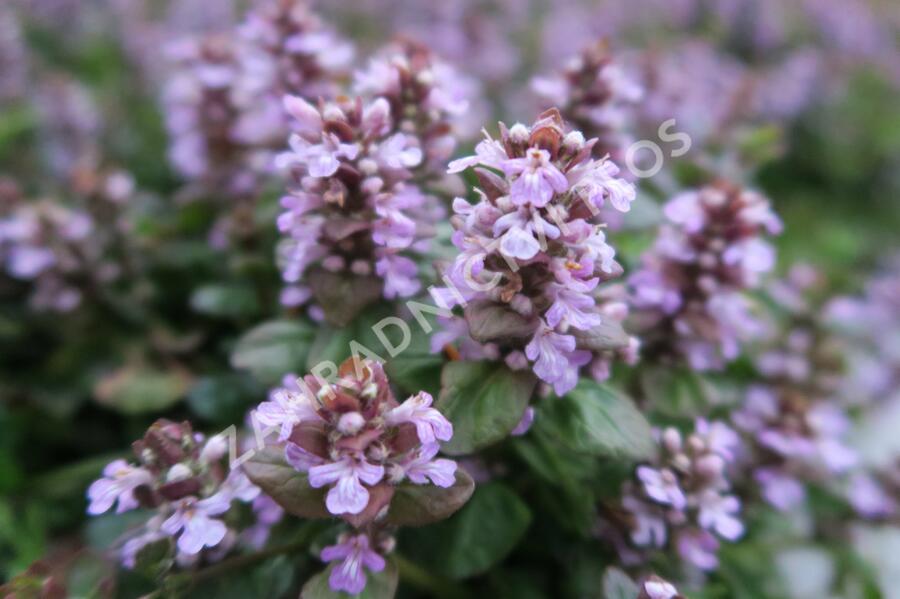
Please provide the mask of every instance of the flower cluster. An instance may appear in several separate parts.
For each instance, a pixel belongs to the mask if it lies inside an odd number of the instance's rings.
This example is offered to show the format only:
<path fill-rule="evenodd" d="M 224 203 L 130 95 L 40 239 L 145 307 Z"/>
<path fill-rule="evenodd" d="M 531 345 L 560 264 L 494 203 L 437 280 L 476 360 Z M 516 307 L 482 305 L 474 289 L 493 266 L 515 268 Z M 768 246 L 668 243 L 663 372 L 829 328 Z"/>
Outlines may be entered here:
<path fill-rule="evenodd" d="M 329 513 L 342 518 L 354 527 L 354 532 L 342 535 L 337 544 L 324 549 L 320 556 L 325 562 L 340 561 L 331 570 L 329 581 L 332 590 L 357 594 L 366 586 L 366 571 L 379 572 L 385 568 L 384 556 L 393 550 L 394 540 L 382 518 L 388 511 L 397 485 L 405 481 L 415 485 L 434 485 L 447 489 L 455 484 L 457 465 L 454 461 L 437 457 L 439 442 L 451 440 L 453 433 L 452 424 L 432 406 L 432 397 L 423 391 L 399 403 L 395 399 L 381 364 L 375 361 L 350 358 L 339 367 L 337 379 L 332 384 L 310 374 L 302 379 L 285 376 L 285 386 L 274 390 L 254 413 L 258 423 L 279 428 L 279 442 L 283 442 L 285 460 L 298 471 L 306 474 L 311 488 L 327 488 L 325 507 Z"/>
<path fill-rule="evenodd" d="M 780 328 L 783 332 L 768 343 L 755 359 L 760 378 L 748 391 L 743 406 L 731 415 L 735 426 L 747 435 L 754 467 L 753 476 L 765 500 L 778 509 L 787 510 L 802 502 L 805 496 L 804 481 L 826 481 L 849 470 L 856 462 L 856 456 L 844 440 L 851 424 L 835 395 L 841 370 L 840 351 L 827 333 L 816 325 L 817 303 L 813 297 L 823 281 L 815 270 L 805 265 L 796 265 L 785 280 L 769 285 L 769 297 L 788 316 Z"/>
<path fill-rule="evenodd" d="M 849 429 L 849 420 L 841 408 L 825 398 L 811 397 L 791 386 L 754 385 L 747 393 L 743 408 L 731 416 L 736 426 L 744 432 L 752 435 L 756 452 L 754 478 L 761 487 L 763 498 L 779 510 L 787 510 L 802 502 L 806 496 L 801 480 L 826 480 L 830 477 L 845 472 L 856 463 L 856 455 L 843 441 Z"/>
<path fill-rule="evenodd" d="M 432 397 L 424 391 L 399 404 L 394 397 L 380 363 L 369 360 L 357 360 L 352 358 L 341 364 L 336 382 L 330 384 L 310 374 L 288 387 L 276 389 L 256 411 L 256 419 L 264 425 L 280 427 L 279 441 L 285 441 L 285 458 L 296 470 L 308 473 L 310 485 L 315 488 L 327 487 L 326 506 L 331 514 L 355 516 L 365 512 L 371 520 L 389 505 L 393 492 L 393 486 L 407 479 L 415 484 L 432 484 L 446 488 L 454 484 L 457 465 L 453 461 L 436 457 L 440 441 L 448 441 L 453 435 L 452 424 L 432 406 Z"/>
<path fill-rule="evenodd" d="M 487 136 L 476 148 L 476 155 L 451 162 L 451 174 L 473 166 L 481 184 L 479 203 L 473 205 L 461 198 L 454 199 L 453 242 L 460 253 L 444 274 L 449 287 L 432 291 L 438 304 L 446 308 L 465 304 L 469 336 L 480 343 L 492 345 L 494 357 L 502 351 L 508 364 L 521 369 L 531 363 L 535 374 L 562 395 L 575 386 L 580 368 L 594 361 L 594 351 L 610 348 L 602 343 L 607 322 L 598 307 L 598 284 L 622 274 L 612 247 L 608 245 L 597 215 L 607 203 L 624 213 L 636 196 L 633 186 L 617 176 L 618 168 L 606 158 L 592 159 L 592 149 L 597 139 L 586 140 L 579 131 L 567 132 L 558 110 L 545 111 L 531 127 L 519 123 L 510 128 L 502 124 L 500 140 Z M 624 347 L 628 342 L 623 333 L 621 342 L 612 347 Z M 451 330 L 464 331 L 457 323 Z"/>
<path fill-rule="evenodd" d="M 832 328 L 847 342 L 848 348 L 845 357 L 848 362 L 843 394 L 861 403 L 878 403 L 891 396 L 900 386 L 900 298 L 900 254 L 889 257 L 879 273 L 867 282 L 863 294 L 857 297 L 841 297 L 834 300 L 826 307 L 826 316 Z"/>
<path fill-rule="evenodd" d="M 628 123 L 629 107 L 642 98 L 642 89 L 627 78 L 622 71 L 613 61 L 607 42 L 601 41 L 585 47 L 580 54 L 571 58 L 557 77 L 539 77 L 532 80 L 532 89 L 547 106 L 557 106 L 565 119 L 586 134 L 599 139 L 593 149 L 596 156 L 609 154 L 618 161 L 624 158 L 622 154 L 628 141 L 624 132 Z"/>
<path fill-rule="evenodd" d="M 733 463 L 740 446 L 739 436 L 724 423 L 699 420 L 694 430 L 685 440 L 675 428 L 667 428 L 659 434 L 661 455 L 654 463 L 637 467 L 635 481 L 629 481 L 624 485 L 621 506 L 627 516 L 619 525 L 627 527 L 632 547 L 622 543 L 619 548 L 623 560 L 636 561 L 642 558 L 640 551 L 663 548 L 670 542 L 684 561 L 704 570 L 714 570 L 718 564 L 717 552 L 720 538 L 733 542 L 743 535 L 744 527 L 738 516 L 740 501 L 736 496 L 729 494 L 730 484 L 726 475 L 727 466 Z"/>
<path fill-rule="evenodd" d="M 367 97 L 382 97 L 390 103 L 393 129 L 416 138 L 424 154 L 423 168 L 431 175 L 443 174 L 444 166 L 456 147 L 456 128 L 463 116 L 471 110 L 471 99 L 477 96 L 477 85 L 472 79 L 463 76 L 452 66 L 438 57 L 425 45 L 409 40 L 397 40 L 369 62 L 365 69 L 357 72 L 354 79 L 354 92 Z"/>
<path fill-rule="evenodd" d="M 264 63 L 254 60 L 252 70 L 247 64 L 251 57 L 235 37 L 222 33 L 183 41 L 169 49 L 175 68 L 166 83 L 163 93 L 164 112 L 170 137 L 169 158 L 173 165 L 186 180 L 200 183 L 205 188 L 234 197 L 247 196 L 256 190 L 256 173 L 265 169 L 265 157 L 254 153 L 254 143 L 276 136 L 283 120 L 278 110 L 267 120 L 261 120 L 260 98 L 267 88 L 271 76 Z"/>
<path fill-rule="evenodd" d="M 311 11 L 306 0 L 270 0 L 249 13 L 240 28 L 240 35 L 254 48 L 261 51 L 259 58 L 272 73 L 271 89 L 273 99 L 277 101 L 286 93 L 308 98 L 335 97 L 339 91 L 338 81 L 348 74 L 349 67 L 354 55 L 353 45 L 339 36 Z"/>
<path fill-rule="evenodd" d="M 774 268 L 775 250 L 764 238 L 764 234 L 777 234 L 781 229 L 781 222 L 772 210 L 769 201 L 759 194 L 720 181 L 697 190 L 680 193 L 664 206 L 665 220 L 655 245 L 643 258 L 641 269 L 630 277 L 633 306 L 637 309 L 636 320 L 645 349 L 644 356 L 656 359 L 680 357 L 697 370 L 716 369 L 738 356 L 741 342 L 759 336 L 764 328 L 751 312 L 749 299 L 741 292 L 758 287 L 762 275 Z"/>
<path fill-rule="evenodd" d="M 153 511 L 151 518 L 120 547 L 120 558 L 124 566 L 133 568 L 142 549 L 148 545 L 170 539 L 176 539 L 176 559 L 180 566 L 188 566 L 200 560 L 204 551 L 206 559 L 215 560 L 228 552 L 238 540 L 237 532 L 226 523 L 233 512 L 233 502 L 249 503 L 258 501 L 261 496 L 259 488 L 252 484 L 240 469 L 229 469 L 227 462 L 228 440 L 219 435 L 208 438 L 191 430 L 190 424 L 159 420 L 150 427 L 142 439 L 133 444 L 138 464 L 132 464 L 120 459 L 112 462 L 104 468 L 102 477 L 89 486 L 87 494 L 89 500 L 88 513 L 96 516 L 115 508 L 116 514 L 140 508 Z M 270 526 L 276 519 L 270 516 L 266 519 Z"/>
<path fill-rule="evenodd" d="M 252 196 L 259 186 L 258 177 L 272 172 L 272 153 L 281 146 L 288 118 L 280 99 L 288 93 L 311 97 L 332 97 L 338 93 L 338 80 L 345 75 L 353 53 L 352 46 L 342 41 L 311 12 L 305 2 L 298 0 L 274 0 L 248 13 L 246 21 L 238 29 L 185 40 L 169 47 L 169 52 L 175 64 L 164 90 L 164 110 L 171 139 L 170 158 L 177 170 L 189 181 L 202 183 L 203 188 L 234 198 Z"/>
<path fill-rule="evenodd" d="M 412 296 L 420 287 L 416 264 L 407 254 L 416 254 L 426 248 L 433 224 L 442 215 L 442 209 L 435 198 L 425 195 L 411 181 L 411 169 L 421 164 L 424 156 L 416 138 L 401 132 L 394 132 L 390 106 L 387 100 L 379 98 L 366 104 L 361 100 L 340 99 L 315 106 L 296 96 L 287 96 L 284 102 L 296 132 L 290 138 L 291 151 L 279 156 L 280 165 L 291 170 L 296 186 L 282 201 L 283 211 L 278 220 L 278 228 L 288 237 L 279 249 L 283 279 L 290 285 L 282 293 L 282 302 L 289 306 L 302 305 L 314 294 L 327 316 L 336 306 L 325 298 L 333 294 L 336 280 L 351 279 L 355 290 L 353 299 L 363 308 L 366 300 Z M 345 320 L 332 316 L 331 320 Z"/>
<path fill-rule="evenodd" d="M 85 210 L 75 209 L 47 199 L 27 203 L 11 180 L 0 181 L 0 258 L 7 275 L 13 279 L 31 282 L 30 303 L 34 309 L 68 312 L 81 305 L 84 289 L 94 283 L 107 282 L 119 275 L 115 263 L 104 263 L 104 245 L 97 243 L 94 219 Z"/>

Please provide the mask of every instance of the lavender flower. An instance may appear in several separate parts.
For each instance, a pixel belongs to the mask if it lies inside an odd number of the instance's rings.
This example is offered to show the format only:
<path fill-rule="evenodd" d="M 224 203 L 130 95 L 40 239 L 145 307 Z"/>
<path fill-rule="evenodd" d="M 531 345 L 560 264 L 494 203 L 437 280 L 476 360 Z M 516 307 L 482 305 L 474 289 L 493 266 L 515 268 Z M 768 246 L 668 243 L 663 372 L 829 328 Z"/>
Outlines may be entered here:
<path fill-rule="evenodd" d="M 278 219 L 279 229 L 288 236 L 279 249 L 283 279 L 289 284 L 282 297 L 283 304 L 300 305 L 313 295 L 339 325 L 348 319 L 334 316 L 334 300 L 328 300 L 336 277 L 352 279 L 359 286 L 357 310 L 382 295 L 388 299 L 413 295 L 420 287 L 415 263 L 410 257 L 422 251 L 432 230 L 431 224 L 442 213 L 436 199 L 425 195 L 411 182 L 411 169 L 422 163 L 423 155 L 416 139 L 404 133 L 393 133 L 389 102 L 381 98 L 364 105 L 362 101 L 343 100 L 321 104 L 318 108 L 298 97 L 288 95 L 284 105 L 294 119 L 295 134 L 290 139 L 291 151 L 279 156 L 280 165 L 291 170 L 297 185 L 281 202 L 285 210 Z M 300 284 L 307 281 L 311 289 Z"/>
<path fill-rule="evenodd" d="M 365 571 L 380 572 L 385 568 L 386 563 L 384 558 L 374 550 L 370 548 L 370 539 L 365 533 L 355 535 L 345 535 L 340 538 L 338 544 L 324 548 L 321 553 L 321 559 L 326 562 L 341 561 L 332 568 L 329 578 L 329 584 L 333 591 L 344 591 L 352 595 L 357 595 L 365 588 L 367 580 Z"/>
<path fill-rule="evenodd" d="M 588 136 L 599 138 L 593 149 L 595 156 L 611 155 L 617 161 L 621 161 L 628 141 L 625 132 L 629 118 L 629 107 L 642 98 L 642 89 L 628 79 L 613 61 L 607 42 L 601 41 L 585 47 L 580 54 L 569 59 L 557 77 L 539 77 L 532 80 L 532 89 L 540 97 L 545 107 L 558 106 L 565 120 Z"/>
<path fill-rule="evenodd" d="M 734 461 L 740 441 L 736 433 L 723 423 L 698 420 L 694 431 L 684 441 L 677 429 L 669 428 L 659 433 L 661 455 L 655 462 L 636 468 L 636 481 L 629 481 L 624 485 L 621 505 L 627 516 L 623 521 L 611 516 L 602 529 L 610 532 L 610 538 L 618 539 L 617 527 L 626 529 L 632 547 L 620 546 L 623 559 L 632 561 L 643 558 L 647 550 L 664 548 L 670 543 L 684 561 L 702 570 L 716 569 L 718 562 L 716 555 L 720 538 L 733 542 L 743 535 L 744 526 L 739 518 L 740 502 L 736 496 L 729 494 L 730 485 L 725 468 Z"/>
<path fill-rule="evenodd" d="M 518 123 L 510 129 L 502 124 L 499 141 L 488 136 L 476 147 L 476 155 L 451 162 L 450 173 L 481 165 L 476 171 L 482 185 L 479 204 L 473 205 L 458 197 L 454 202 L 454 244 L 460 253 L 444 275 L 452 287 L 432 291 L 441 306 L 465 305 L 469 331 L 477 342 L 495 346 L 484 350 L 488 355 L 502 353 L 508 364 L 520 367 L 530 362 L 536 375 L 562 395 L 576 385 L 579 369 L 601 355 L 602 348 L 586 340 L 604 324 L 597 288 L 600 282 L 616 277 L 621 271 L 595 217 L 607 203 L 625 212 L 636 195 L 632 186 L 616 176 L 618 168 L 606 159 L 593 159 L 590 154 L 596 140 L 585 140 L 579 131 L 566 132 L 558 110 L 544 112 L 531 128 Z M 486 320 L 507 323 L 492 333 L 473 323 Z M 620 348 L 628 344 L 623 334 Z"/>
<path fill-rule="evenodd" d="M 84 210 L 74 209 L 48 199 L 28 203 L 15 185 L 10 183 L 5 190 L 0 192 L 3 197 L 0 203 L 0 259 L 8 276 L 14 279 L 28 282 L 31 288 L 30 303 L 36 310 L 71 311 L 81 304 L 86 286 L 109 282 L 119 274 L 115 264 L 107 261 L 106 253 L 108 248 L 106 236 L 98 232 L 94 218 Z"/>
<path fill-rule="evenodd" d="M 781 224 L 765 197 L 721 182 L 695 191 L 685 192 L 671 199 L 664 208 L 666 219 L 653 249 L 644 256 L 642 268 L 631 276 L 632 300 L 637 312 L 635 319 L 641 334 L 645 355 L 659 360 L 677 356 L 698 370 L 718 369 L 739 355 L 741 343 L 763 334 L 762 324 L 751 314 L 751 305 L 743 291 L 757 287 L 762 276 L 774 267 L 775 251 L 763 235 L 781 231 Z"/>
<path fill-rule="evenodd" d="M 683 599 L 683 597 L 671 583 L 655 575 L 644 581 L 640 588 L 640 593 L 637 599 Z"/>
<path fill-rule="evenodd" d="M 415 484 L 432 484 L 446 488 L 455 483 L 456 462 L 436 457 L 439 441 L 448 441 L 453 435 L 452 425 L 431 405 L 432 399 L 427 393 L 421 392 L 400 404 L 395 400 L 381 365 L 369 360 L 355 361 L 351 358 L 340 367 L 338 381 L 324 384 L 311 375 L 297 381 L 300 390 L 280 389 L 258 408 L 255 418 L 264 425 L 281 427 L 286 459 L 297 470 L 308 473 L 309 483 L 314 488 L 327 487 L 326 506 L 329 512 L 338 516 L 360 514 L 369 506 L 373 488 L 388 488 L 407 479 Z"/>
<path fill-rule="evenodd" d="M 138 463 L 134 465 L 119 459 L 111 463 L 103 470 L 103 476 L 88 488 L 89 514 L 96 515 L 108 511 L 115 503 L 117 514 L 141 507 L 154 513 L 139 530 L 133 532 L 120 548 L 120 558 L 124 566 L 132 568 L 141 549 L 147 545 L 166 538 L 176 539 L 178 562 L 185 565 L 196 563 L 202 552 L 210 560 L 220 557 L 233 545 L 234 533 L 225 522 L 234 501 L 245 503 L 255 502 L 261 497 L 260 490 L 248 480 L 241 470 L 228 470 L 225 462 L 227 443 L 223 436 L 215 436 L 208 439 L 201 434 L 193 432 L 189 424 L 159 420 L 150 427 L 142 439 L 133 444 Z"/>

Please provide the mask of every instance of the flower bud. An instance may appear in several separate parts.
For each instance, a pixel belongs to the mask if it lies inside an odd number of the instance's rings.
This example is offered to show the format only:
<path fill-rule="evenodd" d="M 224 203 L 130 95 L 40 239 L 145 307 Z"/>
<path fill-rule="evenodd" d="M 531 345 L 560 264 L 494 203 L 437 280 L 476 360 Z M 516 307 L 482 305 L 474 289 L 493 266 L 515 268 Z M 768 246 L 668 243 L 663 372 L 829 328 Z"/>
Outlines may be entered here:
<path fill-rule="evenodd" d="M 682 438 L 680 432 L 676 429 L 672 427 L 667 427 L 662 434 L 662 442 L 665 449 L 671 453 L 675 454 L 681 451 L 682 443 Z"/>
<path fill-rule="evenodd" d="M 566 134 L 563 140 L 563 148 L 574 155 L 584 147 L 585 141 L 584 135 L 579 131 L 573 131 L 567 134 Z"/>
<path fill-rule="evenodd" d="M 723 473 L 725 465 L 724 460 L 719 456 L 715 454 L 707 454 L 698 459 L 695 466 L 696 472 L 701 476 L 707 479 L 716 479 Z"/>
<path fill-rule="evenodd" d="M 192 470 L 184 464 L 176 464 L 169 469 L 166 476 L 166 481 L 170 483 L 187 479 L 194 475 L 193 474 Z"/>
<path fill-rule="evenodd" d="M 529 141 L 530 133 L 527 127 L 521 123 L 515 123 L 509 130 L 509 138 L 512 143 L 526 145 Z"/>
<path fill-rule="evenodd" d="M 365 426 L 366 422 L 365 418 L 359 412 L 349 412 L 342 415 L 339 420 L 337 425 L 338 431 L 345 435 L 354 435 L 358 432 Z"/>
<path fill-rule="evenodd" d="M 224 435 L 215 435 L 208 440 L 200 454 L 200 460 L 208 464 L 219 461 L 228 451 L 228 444 Z"/>

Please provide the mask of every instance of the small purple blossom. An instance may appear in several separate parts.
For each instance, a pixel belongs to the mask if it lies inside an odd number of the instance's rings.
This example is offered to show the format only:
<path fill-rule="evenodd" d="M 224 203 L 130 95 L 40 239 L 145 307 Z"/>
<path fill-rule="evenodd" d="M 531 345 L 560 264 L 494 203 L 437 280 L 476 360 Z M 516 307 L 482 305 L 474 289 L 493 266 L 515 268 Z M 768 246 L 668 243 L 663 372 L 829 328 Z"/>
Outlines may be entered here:
<path fill-rule="evenodd" d="M 223 522 L 215 517 L 227 512 L 231 503 L 224 498 L 216 495 L 200 501 L 190 497 L 180 500 L 173 514 L 161 524 L 161 530 L 169 535 L 174 536 L 178 535 L 178 549 L 183 553 L 189 555 L 195 555 L 206 547 L 215 547 L 224 539 L 228 529 Z"/>
<path fill-rule="evenodd" d="M 336 515 L 345 514 L 357 514 L 363 511 L 369 502 L 369 493 L 362 483 L 372 486 L 380 482 L 384 475 L 384 466 L 371 464 L 364 458 L 355 458 L 351 456 L 345 456 L 339 461 L 314 466 L 309 469 L 309 484 L 314 488 L 319 488 L 334 483 L 326 496 L 326 506 L 331 513 Z"/>
<path fill-rule="evenodd" d="M 356 595 L 362 592 L 366 585 L 367 579 L 365 571 L 380 572 L 386 567 L 386 560 L 370 547 L 370 541 L 368 536 L 363 534 L 344 537 L 338 544 L 325 547 L 321 553 L 321 559 L 326 562 L 341 561 L 334 565 L 329 576 L 329 585 L 335 592 L 344 591 L 352 595 Z"/>
<path fill-rule="evenodd" d="M 421 485 L 430 483 L 439 487 L 448 488 L 455 484 L 455 475 L 457 468 L 457 464 L 451 460 L 442 458 L 434 459 L 439 450 L 439 443 L 427 443 L 422 445 L 417 454 L 411 455 L 410 458 L 400 464 L 401 473 L 412 482 Z"/>
<path fill-rule="evenodd" d="M 138 507 L 138 503 L 133 494 L 135 487 L 148 484 L 153 480 L 150 472 L 142 468 L 129 465 L 126 461 L 120 459 L 112 462 L 105 467 L 103 471 L 104 477 L 92 483 L 88 490 L 88 497 L 90 501 L 88 512 L 93 515 L 104 513 L 117 503 L 116 513 L 121 513 Z"/>
<path fill-rule="evenodd" d="M 423 391 L 418 394 L 409 398 L 397 407 L 389 411 L 385 418 L 387 423 L 396 425 L 406 422 L 414 424 L 421 444 L 433 444 L 436 440 L 449 441 L 453 434 L 452 424 L 437 410 L 431 407 L 433 400 L 432 396 Z"/>

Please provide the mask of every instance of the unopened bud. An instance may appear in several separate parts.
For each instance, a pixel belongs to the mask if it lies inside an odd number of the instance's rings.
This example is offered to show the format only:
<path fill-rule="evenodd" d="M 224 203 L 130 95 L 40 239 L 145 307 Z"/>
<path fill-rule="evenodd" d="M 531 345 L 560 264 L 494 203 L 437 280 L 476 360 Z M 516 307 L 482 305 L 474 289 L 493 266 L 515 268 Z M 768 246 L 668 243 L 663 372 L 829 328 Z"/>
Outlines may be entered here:
<path fill-rule="evenodd" d="M 579 131 L 572 131 L 565 136 L 563 140 L 563 147 L 568 151 L 574 154 L 581 150 L 584 147 L 585 141 L 584 135 Z"/>
<path fill-rule="evenodd" d="M 193 473 L 188 466 L 179 463 L 170 468 L 166 476 L 166 480 L 168 483 L 175 482 L 187 479 L 193 476 Z"/>
<path fill-rule="evenodd" d="M 200 454 L 200 459 L 207 463 L 211 463 L 219 461 L 224 456 L 228 450 L 228 444 L 226 438 L 222 435 L 215 435 L 208 440 Z"/>
<path fill-rule="evenodd" d="M 360 160 L 357 164 L 358 167 L 361 172 L 366 175 L 372 175 L 378 172 L 378 165 L 376 161 L 370 158 L 365 158 Z"/>
<path fill-rule="evenodd" d="M 354 260 L 351 265 L 351 271 L 355 274 L 361 276 L 365 276 L 370 275 L 372 271 L 372 267 L 370 263 L 363 260 Z"/>
<path fill-rule="evenodd" d="M 512 143 L 517 144 L 527 144 L 530 137 L 530 133 L 527 127 L 521 123 L 517 123 L 511 127 L 509 131 L 509 138 Z"/>
<path fill-rule="evenodd" d="M 362 191 L 367 194 L 375 194 L 381 191 L 384 185 L 384 181 L 380 177 L 374 176 L 370 176 L 363 180 L 361 187 Z"/>
<path fill-rule="evenodd" d="M 362 429 L 366 422 L 364 417 L 359 412 L 349 412 L 342 415 L 339 420 L 337 427 L 340 432 L 345 435 L 354 435 Z"/>
<path fill-rule="evenodd" d="M 682 438 L 680 433 L 677 429 L 670 427 L 665 429 L 662 435 L 662 441 L 663 445 L 667 451 L 673 454 L 676 454 L 680 452 L 682 445 Z"/>
<path fill-rule="evenodd" d="M 722 473 L 725 466 L 725 462 L 720 456 L 713 454 L 709 454 L 703 456 L 696 461 L 696 472 L 705 478 L 711 479 L 718 478 Z"/>

